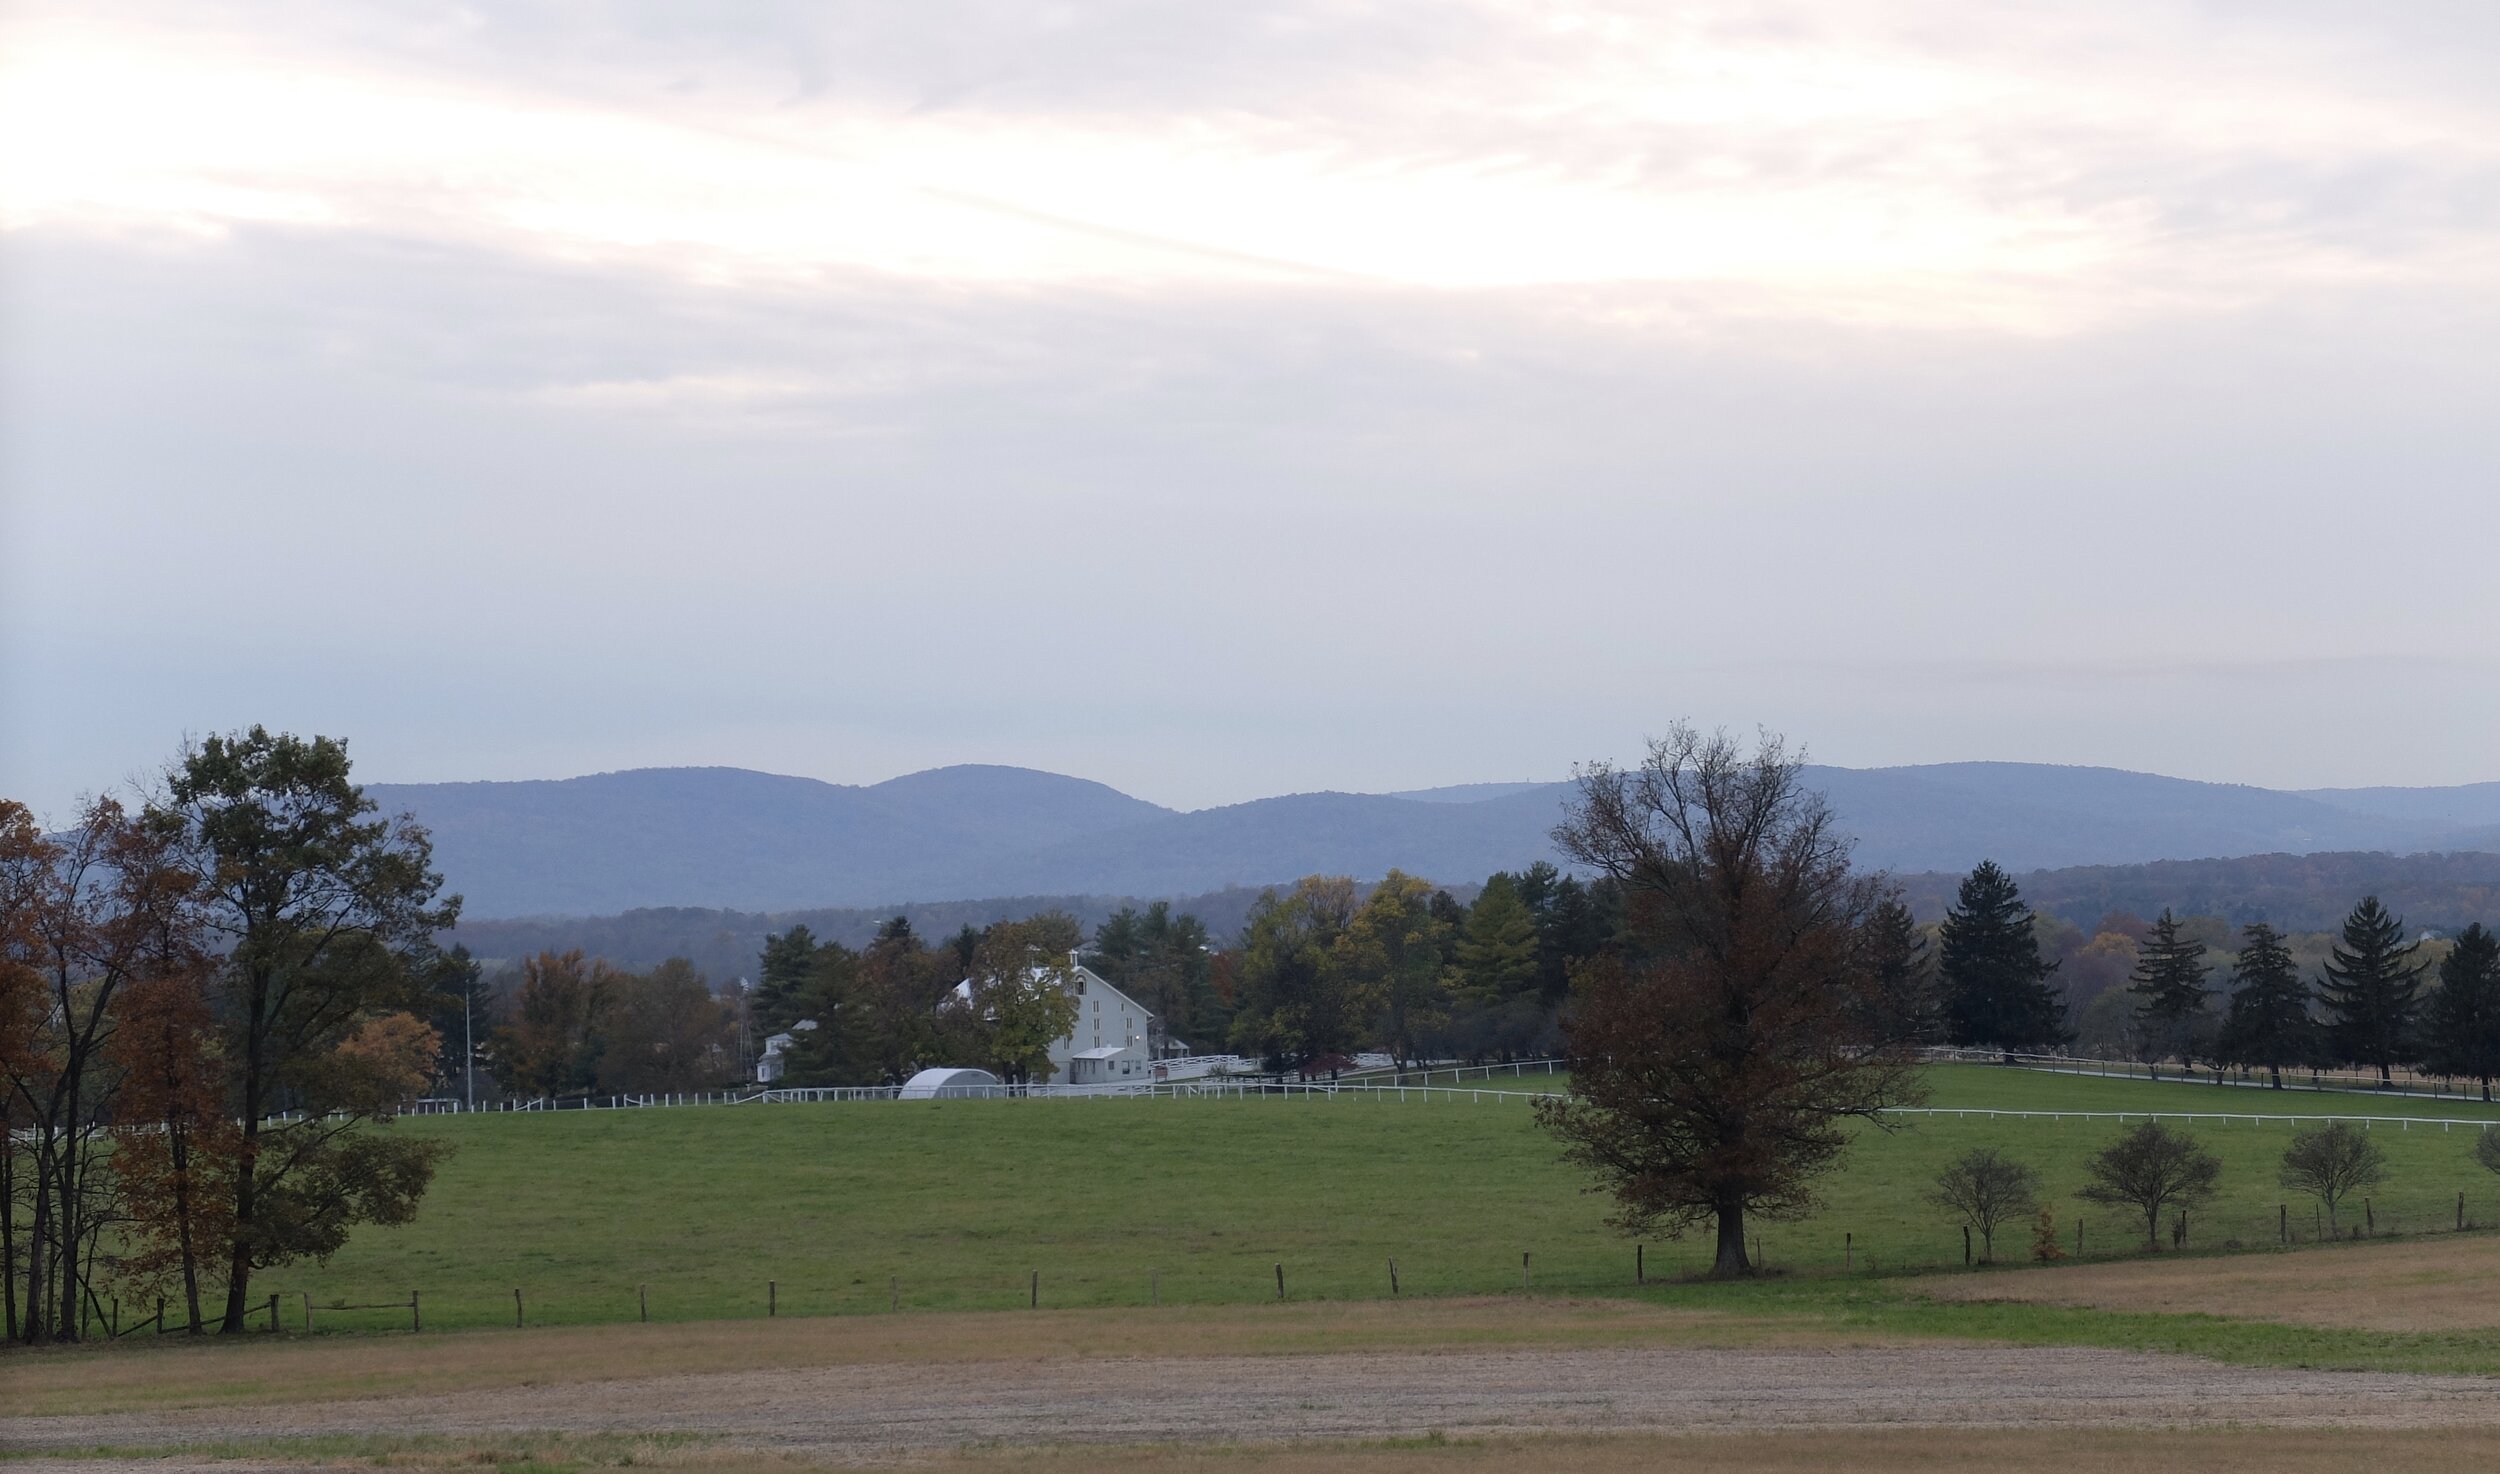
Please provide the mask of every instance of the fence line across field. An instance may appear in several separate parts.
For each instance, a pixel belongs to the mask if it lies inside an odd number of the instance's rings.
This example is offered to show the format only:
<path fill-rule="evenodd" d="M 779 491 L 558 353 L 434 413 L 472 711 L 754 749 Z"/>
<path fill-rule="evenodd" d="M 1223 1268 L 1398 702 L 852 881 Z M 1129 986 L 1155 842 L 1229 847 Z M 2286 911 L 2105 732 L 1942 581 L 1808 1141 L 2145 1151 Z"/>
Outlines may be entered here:
<path fill-rule="evenodd" d="M 1564 1098 L 1561 1091 L 1391 1083 L 1372 1081 L 1207 1080 L 1091 1086 L 984 1086 L 981 1098 L 1047 1100 L 1227 1099 L 1317 1097 L 1387 1100 L 1498 1102 Z M 2461 1126 L 2487 1129 L 2500 1124 L 2500 1119 L 2386 1115 L 2335 1112 L 2283 1113 L 2135 1109 L 2112 1111 L 1963 1107 L 1886 1107 L 1879 1115 L 2062 1121 L 2143 1121 L 2317 1125 L 2340 1121 L 2367 1127 L 2393 1125 L 2406 1132 L 2415 1124 L 2448 1130 Z M 503 1102 L 497 1109 L 512 1111 L 564 1109 L 647 1109 L 679 1104 L 765 1105 L 769 1104 L 891 1102 L 900 1099 L 901 1086 L 805 1087 L 677 1097 L 615 1097 L 559 1107 L 544 1101 Z"/>

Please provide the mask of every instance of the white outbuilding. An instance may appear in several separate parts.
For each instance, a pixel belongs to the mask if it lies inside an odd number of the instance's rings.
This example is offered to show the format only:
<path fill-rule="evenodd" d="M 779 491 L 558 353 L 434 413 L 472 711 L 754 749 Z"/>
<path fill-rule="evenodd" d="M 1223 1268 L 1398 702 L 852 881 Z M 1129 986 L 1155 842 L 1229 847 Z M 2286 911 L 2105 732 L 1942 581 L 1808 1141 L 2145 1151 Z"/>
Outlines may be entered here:
<path fill-rule="evenodd" d="M 1070 1054 L 1065 1063 L 1065 1083 L 1072 1085 L 1108 1084 L 1150 1079 L 1150 1066 L 1145 1051 L 1136 1044 L 1078 1050 Z"/>
<path fill-rule="evenodd" d="M 897 1098 L 905 1100 L 972 1098 L 985 1098 L 1007 1094 L 1003 1084 L 995 1074 L 979 1068 L 935 1068 L 919 1071 L 902 1085 Z"/>

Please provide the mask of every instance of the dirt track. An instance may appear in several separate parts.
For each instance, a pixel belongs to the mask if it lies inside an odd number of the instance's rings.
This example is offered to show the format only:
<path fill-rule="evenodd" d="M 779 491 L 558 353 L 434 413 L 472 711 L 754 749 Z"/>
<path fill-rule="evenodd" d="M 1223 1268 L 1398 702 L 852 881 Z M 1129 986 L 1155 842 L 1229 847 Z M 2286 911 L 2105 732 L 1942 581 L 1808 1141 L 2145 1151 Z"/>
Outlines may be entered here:
<path fill-rule="evenodd" d="M 311 1435 L 685 1432 L 834 1459 L 867 1459 L 986 1442 L 1017 1444 L 1354 1438 L 1421 1433 L 1684 1431 L 1920 1425 L 1974 1427 L 2203 1425 L 2500 1426 L 2500 1380 L 2235 1368 L 2184 1358 L 2093 1350 L 1930 1347 L 1819 1350 L 1581 1349 L 980 1363 L 942 1367 L 877 1365 L 680 1376 L 431 1396 L 177 1412 L 10 1419 L 0 1423 L 0 1443 L 18 1451 L 102 1444 L 144 1446 Z"/>

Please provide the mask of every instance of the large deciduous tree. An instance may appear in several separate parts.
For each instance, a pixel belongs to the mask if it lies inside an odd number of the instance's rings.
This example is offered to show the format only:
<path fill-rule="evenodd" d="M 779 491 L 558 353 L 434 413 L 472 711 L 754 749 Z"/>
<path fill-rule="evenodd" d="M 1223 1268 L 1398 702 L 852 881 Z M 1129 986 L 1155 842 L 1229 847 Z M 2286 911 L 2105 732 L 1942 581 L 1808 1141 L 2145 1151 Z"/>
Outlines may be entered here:
<path fill-rule="evenodd" d="M 1419 1038 L 1430 1031 L 1446 1008 L 1445 957 L 1450 941 L 1446 926 L 1432 913 L 1430 884 L 1392 868 L 1368 896 L 1337 943 L 1335 964 L 1351 977 L 1353 988 L 1375 1001 L 1379 1016 L 1376 1034 L 1401 1066 L 1419 1057 Z"/>
<path fill-rule="evenodd" d="M 2069 1041 L 2064 1002 L 2049 985 L 2058 965 L 2041 957 L 2033 916 L 2012 877 L 1992 861 L 1985 861 L 1965 878 L 1941 929 L 1940 968 L 1948 1041 L 1957 1045 L 1994 1047 L 2008 1052 L 2055 1047 Z"/>
<path fill-rule="evenodd" d="M 117 1196 L 106 1148 L 120 1082 L 112 1053 L 128 993 L 158 980 L 195 978 L 205 957 L 199 932 L 198 873 L 161 829 L 131 818 L 117 801 L 102 798 L 86 806 L 73 830 L 57 842 L 46 838 L 23 805 L 0 801 L 0 1133 L 0 1251 L 9 1331 L 23 1341 L 76 1339 L 95 1300 L 97 1257 Z"/>
<path fill-rule="evenodd" d="M 1080 1012 L 1079 980 L 1070 944 L 1077 930 L 1062 917 L 993 924 L 982 933 L 973 955 L 964 1007 L 974 1024 L 969 1043 L 979 1061 L 1012 1085 L 1048 1079 L 1051 1045 L 1072 1034 Z"/>
<path fill-rule="evenodd" d="M 2347 915 L 2318 991 L 2327 1013 L 2330 1045 L 2339 1058 L 2376 1068 L 2383 1086 L 2392 1084 L 2392 1067 L 2417 1056 L 2421 982 L 2426 965 L 2415 958 L 2420 942 L 2405 942 L 2403 921 L 2389 912 L 2375 896 L 2368 896 Z"/>
<path fill-rule="evenodd" d="M 2440 986 L 2427 1005 L 2424 1062 L 2429 1069 L 2478 1081 L 2484 1101 L 2492 1100 L 2492 1081 L 2500 1072 L 2500 936 L 2478 921 L 2459 935 L 2439 965 Z"/>
<path fill-rule="evenodd" d="M 1612 1223 L 1629 1234 L 1715 1228 L 1714 1276 L 1749 1275 L 1748 1217 L 1794 1218 L 1814 1204 L 1813 1182 L 1847 1147 L 1852 1120 L 1881 1123 L 1880 1110 L 1919 1096 L 1913 1058 L 1867 1028 L 1877 988 L 1864 931 L 1887 893 L 1879 878 L 1856 875 L 1827 803 L 1803 785 L 1801 763 L 1769 736 L 1748 756 L 1729 738 L 1677 726 L 1630 772 L 1602 764 L 1584 771 L 1569 815 L 1553 836 L 1565 855 L 1613 880 L 1624 895 L 1627 948 L 1582 963 L 1566 1028 L 1572 1062 L 1571 1094 L 1538 1104 L 1539 1119 L 1616 1200 Z"/>
<path fill-rule="evenodd" d="M 2266 923 L 2252 923 L 2243 928 L 2243 944 L 2235 956 L 2231 972 L 2231 997 L 2216 1045 L 2217 1056 L 2225 1063 L 2268 1070 L 2272 1087 L 2281 1090 L 2283 1068 L 2307 1063 L 2316 1056 L 2316 1028 L 2309 1010 L 2310 994 L 2283 936 Z"/>
<path fill-rule="evenodd" d="M 226 948 L 217 979 L 229 1100 L 239 1122 L 223 1332 L 243 1331 L 253 1270 L 335 1251 L 354 1223 L 405 1221 L 431 1179 L 439 1145 L 364 1127 L 387 1117 L 412 1084 L 421 1084 L 438 1043 L 421 1024 L 411 1033 L 390 1020 L 427 1006 L 424 984 L 437 933 L 456 919 L 457 898 L 442 899 L 426 832 L 407 817 L 385 818 L 352 779 L 345 743 L 326 737 L 302 738 L 256 728 L 201 741 L 176 763 L 150 821 L 181 844 L 201 878 L 204 915 Z M 422 1042 L 427 1050 L 408 1082 L 406 1050 Z"/>
<path fill-rule="evenodd" d="M 1238 1003 L 1230 1032 L 1235 1048 L 1260 1056 L 1270 1069 L 1310 1071 L 1355 1048 L 1371 1012 L 1371 1000 L 1358 992 L 1358 981 L 1341 963 L 1334 948 L 1351 925 L 1357 908 L 1353 881 L 1340 877 L 1311 876 L 1283 896 L 1268 890 L 1254 906 L 1243 934 Z"/>

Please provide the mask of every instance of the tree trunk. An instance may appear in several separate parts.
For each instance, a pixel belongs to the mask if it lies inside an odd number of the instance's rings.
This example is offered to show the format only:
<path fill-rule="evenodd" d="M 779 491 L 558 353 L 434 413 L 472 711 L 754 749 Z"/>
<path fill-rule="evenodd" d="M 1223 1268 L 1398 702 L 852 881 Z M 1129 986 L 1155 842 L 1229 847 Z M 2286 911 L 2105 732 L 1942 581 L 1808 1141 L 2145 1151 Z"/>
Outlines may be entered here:
<path fill-rule="evenodd" d="M 249 1240 L 256 1206 L 258 1121 L 256 1105 L 248 1105 L 243 1125 L 244 1143 L 238 1157 L 233 1244 L 230 1255 L 226 1305 L 220 1333 L 228 1336 L 244 1333 L 248 1307 L 250 1263 Z"/>
<path fill-rule="evenodd" d="M 1712 1277 L 1719 1279 L 1749 1277 L 1753 1271 L 1746 1249 L 1744 1226 L 1744 1208 L 1741 1200 L 1723 1200 L 1717 1207 L 1717 1242 Z"/>

